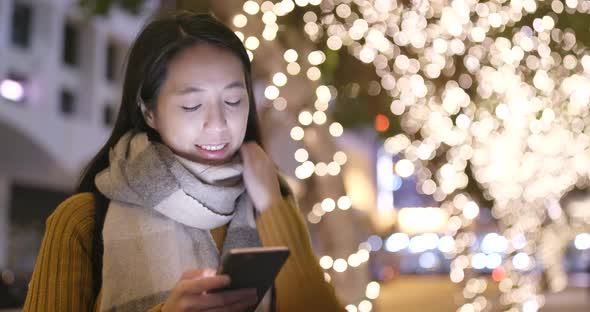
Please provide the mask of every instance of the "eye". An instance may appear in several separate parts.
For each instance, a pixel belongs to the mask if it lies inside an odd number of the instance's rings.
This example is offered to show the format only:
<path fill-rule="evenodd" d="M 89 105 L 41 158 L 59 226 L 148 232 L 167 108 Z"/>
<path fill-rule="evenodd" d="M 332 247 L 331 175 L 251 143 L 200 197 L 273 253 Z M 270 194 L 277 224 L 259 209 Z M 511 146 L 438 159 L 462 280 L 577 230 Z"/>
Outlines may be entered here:
<path fill-rule="evenodd" d="M 190 112 L 195 111 L 201 107 L 202 105 L 203 104 L 198 104 L 198 105 L 190 107 L 186 106 L 182 106 L 182 109 L 185 111 Z"/>
<path fill-rule="evenodd" d="M 232 106 L 236 106 L 240 104 L 241 102 L 241 100 L 238 100 L 233 102 L 231 101 L 225 101 L 226 104 Z"/>

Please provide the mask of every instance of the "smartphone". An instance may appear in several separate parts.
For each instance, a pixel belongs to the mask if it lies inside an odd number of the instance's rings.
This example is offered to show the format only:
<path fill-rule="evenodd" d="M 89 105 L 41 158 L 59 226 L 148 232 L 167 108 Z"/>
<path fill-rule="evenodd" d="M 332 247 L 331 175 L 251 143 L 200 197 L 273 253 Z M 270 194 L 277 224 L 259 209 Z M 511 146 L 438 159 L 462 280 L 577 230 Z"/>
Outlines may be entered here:
<path fill-rule="evenodd" d="M 231 281 L 229 286 L 212 291 L 217 292 L 227 290 L 249 288 L 253 288 L 257 289 L 258 301 L 256 305 L 258 305 L 272 284 L 290 254 L 289 248 L 280 246 L 282 247 L 260 247 L 231 249 L 223 258 L 217 273 L 221 275 L 228 275 Z"/>

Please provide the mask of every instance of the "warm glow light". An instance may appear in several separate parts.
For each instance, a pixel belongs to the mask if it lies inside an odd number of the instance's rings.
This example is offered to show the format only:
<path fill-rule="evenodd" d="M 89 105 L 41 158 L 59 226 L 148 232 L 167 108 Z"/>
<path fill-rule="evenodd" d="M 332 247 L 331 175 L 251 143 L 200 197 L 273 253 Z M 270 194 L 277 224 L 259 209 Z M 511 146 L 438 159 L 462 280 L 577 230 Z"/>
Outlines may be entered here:
<path fill-rule="evenodd" d="M 356 306 L 352 304 L 350 304 L 345 307 L 345 308 L 347 312 L 358 312 L 358 310 Z"/>
<path fill-rule="evenodd" d="M 337 203 L 338 207 L 342 210 L 348 210 L 351 206 L 351 200 L 347 196 L 343 196 L 339 198 Z"/>
<path fill-rule="evenodd" d="M 300 127 L 296 126 L 298 127 L 293 127 L 291 131 L 291 138 L 294 140 L 298 141 L 303 139 L 304 135 L 304 130 Z"/>
<path fill-rule="evenodd" d="M 379 283 L 373 281 L 368 284 L 366 288 L 366 297 L 370 299 L 376 299 L 379 295 L 380 291 L 380 287 Z"/>
<path fill-rule="evenodd" d="M 336 272 L 343 272 L 347 270 L 348 265 L 346 260 L 340 258 L 334 261 L 333 268 Z"/>
<path fill-rule="evenodd" d="M 583 250 L 590 249 L 590 233 L 582 233 L 577 235 L 574 241 L 574 245 L 576 249 L 581 250 Z"/>
<path fill-rule="evenodd" d="M 324 124 L 327 120 L 327 117 L 325 113 L 321 111 L 315 111 L 313 115 L 313 120 L 316 124 L 320 125 Z"/>
<path fill-rule="evenodd" d="M 287 72 L 291 75 L 296 75 L 300 73 L 301 68 L 299 64 L 294 62 L 293 63 L 289 63 L 287 66 Z"/>
<path fill-rule="evenodd" d="M 324 256 L 320 258 L 320 265 L 323 269 L 327 270 L 331 268 L 334 262 L 332 258 L 329 256 Z"/>
<path fill-rule="evenodd" d="M 293 49 L 289 49 L 284 52 L 284 58 L 288 63 L 292 63 L 297 61 L 298 57 L 298 53 Z"/>
<path fill-rule="evenodd" d="M 321 64 L 325 61 L 326 57 L 326 55 L 321 51 L 312 51 L 308 56 L 308 60 L 310 64 L 316 66 Z"/>
<path fill-rule="evenodd" d="M 260 8 L 257 2 L 250 0 L 248 1 L 246 1 L 243 6 L 243 10 L 247 13 L 251 15 L 254 15 L 258 13 Z"/>
<path fill-rule="evenodd" d="M 345 153 L 341 151 L 339 151 L 335 153 L 333 158 L 335 162 L 339 164 L 340 165 L 344 165 L 347 161 L 347 157 Z"/>
<path fill-rule="evenodd" d="M 410 176 L 415 173 L 414 172 L 415 168 L 413 163 L 409 160 L 405 159 L 402 159 L 395 164 L 395 172 L 401 177 L 406 178 Z"/>
<path fill-rule="evenodd" d="M 321 85 L 323 86 L 319 86 L 316 90 L 316 95 L 319 101 L 326 102 L 330 101 L 331 97 L 331 93 L 329 88 L 327 86 Z"/>
<path fill-rule="evenodd" d="M 234 32 L 239 39 L 243 42 L 245 39 L 245 37 L 243 33 L 239 31 L 236 31 Z"/>
<path fill-rule="evenodd" d="M 492 271 L 492 279 L 497 282 L 499 282 L 505 278 L 507 274 L 506 270 L 501 266 L 497 267 Z"/>
<path fill-rule="evenodd" d="M 251 36 L 252 37 L 248 37 L 245 41 L 245 44 L 246 48 L 250 50 L 254 50 L 258 48 L 260 43 L 257 37 Z"/>
<path fill-rule="evenodd" d="M 274 100 L 277 99 L 280 93 L 279 89 L 275 86 L 271 85 L 266 88 L 264 92 L 265 97 L 270 100 Z"/>
<path fill-rule="evenodd" d="M 295 174 L 298 179 L 304 180 L 312 176 L 315 170 L 315 168 L 314 164 L 310 161 L 306 161 L 295 169 Z"/>
<path fill-rule="evenodd" d="M 375 119 L 375 129 L 380 132 L 383 132 L 389 129 L 390 123 L 389 119 L 384 115 L 382 114 L 378 114 Z"/>
<path fill-rule="evenodd" d="M 280 87 L 284 86 L 287 82 L 287 77 L 284 73 L 280 72 L 278 73 L 276 73 L 273 77 L 273 83 L 278 86 Z"/>
<path fill-rule="evenodd" d="M 262 35 L 265 40 L 270 41 L 274 40 L 275 39 L 277 35 L 277 31 L 273 29 L 269 28 L 265 28 L 263 31 Z"/>
<path fill-rule="evenodd" d="M 323 210 L 327 212 L 331 212 L 335 209 L 336 205 L 335 201 L 334 200 L 330 198 L 327 198 L 323 200 L 321 205 Z"/>
<path fill-rule="evenodd" d="M 241 28 L 247 25 L 247 18 L 245 15 L 241 14 L 237 14 L 233 19 L 233 23 L 236 27 Z"/>
<path fill-rule="evenodd" d="M 6 99 L 17 102 L 22 101 L 24 97 L 24 87 L 20 82 L 8 79 L 4 79 L 0 84 L 0 96 Z"/>
<path fill-rule="evenodd" d="M 307 78 L 313 81 L 319 80 L 321 76 L 321 71 L 316 67 L 310 67 L 307 72 Z"/>
<path fill-rule="evenodd" d="M 470 219 L 474 219 L 479 213 L 479 209 L 478 205 L 474 202 L 470 201 L 472 202 L 467 203 L 463 209 L 463 214 L 466 218 Z"/>
<path fill-rule="evenodd" d="M 275 13 L 268 11 L 263 14 L 262 20 L 264 24 L 273 24 L 275 23 L 277 19 L 277 15 Z"/>
<path fill-rule="evenodd" d="M 327 41 L 327 46 L 332 50 L 339 50 L 342 46 L 342 41 L 339 37 L 335 36 L 331 36 Z"/>
<path fill-rule="evenodd" d="M 307 151 L 305 149 L 301 148 L 297 150 L 294 155 L 295 159 L 299 162 L 302 163 L 308 160 L 309 155 Z"/>
<path fill-rule="evenodd" d="M 301 124 L 305 126 L 306 126 L 310 125 L 313 121 L 313 119 L 312 114 L 308 111 L 302 111 L 299 115 L 298 119 Z"/>
<path fill-rule="evenodd" d="M 369 312 L 372 310 L 372 306 L 373 307 L 371 302 L 367 300 L 363 300 L 358 306 L 359 312 Z"/>
<path fill-rule="evenodd" d="M 439 208 L 401 208 L 398 213 L 398 223 L 401 231 L 408 234 L 433 233 L 442 233 L 446 228 L 448 217 L 448 213 Z"/>
<path fill-rule="evenodd" d="M 343 133 L 343 128 L 341 124 L 337 122 L 335 122 L 330 125 L 329 130 L 330 134 L 335 137 L 340 137 Z"/>
<path fill-rule="evenodd" d="M 287 102 L 284 98 L 280 97 L 277 97 L 273 102 L 273 106 L 277 111 L 281 111 L 285 110 L 287 106 Z"/>

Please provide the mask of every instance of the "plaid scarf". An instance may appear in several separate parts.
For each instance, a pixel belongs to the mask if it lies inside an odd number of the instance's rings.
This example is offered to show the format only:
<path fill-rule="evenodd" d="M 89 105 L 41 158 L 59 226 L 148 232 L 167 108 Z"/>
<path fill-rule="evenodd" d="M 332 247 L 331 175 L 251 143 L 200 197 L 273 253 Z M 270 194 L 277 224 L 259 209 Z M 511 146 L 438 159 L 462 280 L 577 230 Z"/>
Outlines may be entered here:
<path fill-rule="evenodd" d="M 144 311 L 165 300 L 184 271 L 197 268 L 218 268 L 220 257 L 232 248 L 252 247 L 261 246 L 254 218 L 254 209 L 241 178 L 242 166 L 238 157 L 230 163 L 219 166 L 209 166 L 192 162 L 174 155 L 164 144 L 150 141 L 145 133 L 135 133 L 129 132 L 122 137 L 111 152 L 109 167 L 97 175 L 95 182 L 97 187 L 110 201 L 103 230 L 104 252 L 100 311 Z M 209 230 L 229 224 L 221 256 Z M 265 304 L 261 304 L 258 310 L 264 309 Z"/>

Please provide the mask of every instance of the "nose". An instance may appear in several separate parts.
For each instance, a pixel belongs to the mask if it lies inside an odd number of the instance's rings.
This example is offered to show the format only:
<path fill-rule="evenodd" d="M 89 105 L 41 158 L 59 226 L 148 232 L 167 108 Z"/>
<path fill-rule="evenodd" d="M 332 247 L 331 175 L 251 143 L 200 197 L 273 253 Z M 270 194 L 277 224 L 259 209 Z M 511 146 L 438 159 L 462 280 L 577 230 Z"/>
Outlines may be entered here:
<path fill-rule="evenodd" d="M 207 109 L 205 118 L 203 126 L 205 131 L 214 133 L 223 132 L 227 130 L 227 121 L 224 110 L 223 110 L 222 106 L 216 103 L 212 103 L 212 105 L 207 105 Z"/>

